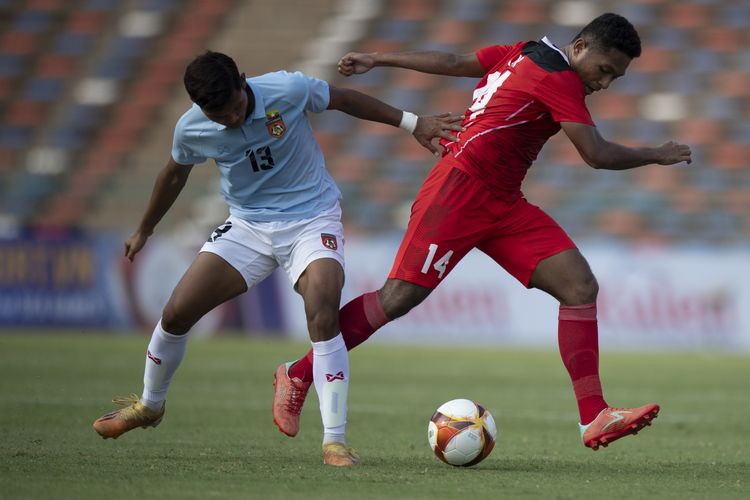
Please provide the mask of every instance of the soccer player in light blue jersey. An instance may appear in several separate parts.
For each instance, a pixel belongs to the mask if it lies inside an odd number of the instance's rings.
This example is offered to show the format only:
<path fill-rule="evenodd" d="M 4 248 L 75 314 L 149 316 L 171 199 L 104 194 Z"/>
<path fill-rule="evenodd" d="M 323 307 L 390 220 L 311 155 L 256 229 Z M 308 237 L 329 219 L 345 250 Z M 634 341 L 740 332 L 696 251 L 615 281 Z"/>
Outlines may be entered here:
<path fill-rule="evenodd" d="M 359 92 L 334 86 L 303 74 L 280 71 L 246 79 L 229 56 L 209 51 L 193 60 L 185 70 L 184 85 L 194 104 L 179 120 L 175 128 L 171 159 L 158 175 L 148 206 L 137 229 L 125 242 L 125 256 L 132 261 L 180 193 L 194 165 L 213 158 L 221 175 L 221 192 L 230 210 L 230 218 L 215 230 L 175 288 L 152 335 L 145 358 L 144 388 L 142 395 L 114 400 L 123 407 L 96 419 L 94 428 L 103 438 L 115 438 L 137 427 L 157 426 L 163 417 L 168 386 L 184 355 L 189 330 L 206 313 L 265 279 L 276 267 L 282 266 L 295 290 L 302 295 L 314 357 L 314 384 L 319 395 L 324 432 L 323 445 L 324 464 L 347 467 L 360 463 L 357 455 L 345 440 L 349 370 L 347 350 L 339 330 L 338 313 L 344 277 L 343 236 L 339 190 L 325 169 L 323 156 L 312 132 L 307 114 L 336 109 L 356 117 L 404 128 L 434 154 L 438 150 L 431 142 L 434 138 L 454 139 L 453 132 L 462 130 L 457 122 L 462 117 L 447 114 L 416 117 Z"/>

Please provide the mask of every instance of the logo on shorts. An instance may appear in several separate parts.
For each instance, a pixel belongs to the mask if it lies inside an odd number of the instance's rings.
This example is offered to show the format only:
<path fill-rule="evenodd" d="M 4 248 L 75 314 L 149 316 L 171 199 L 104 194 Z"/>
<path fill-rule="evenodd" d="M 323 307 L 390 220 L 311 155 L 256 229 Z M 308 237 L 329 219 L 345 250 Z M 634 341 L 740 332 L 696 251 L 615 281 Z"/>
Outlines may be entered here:
<path fill-rule="evenodd" d="M 214 242 L 223 235 L 229 231 L 232 227 L 232 221 L 226 221 L 225 223 L 217 228 L 208 239 L 209 242 Z"/>
<path fill-rule="evenodd" d="M 337 244 L 337 240 L 336 236 L 331 234 L 325 233 L 321 233 L 322 244 L 327 248 L 331 250 L 337 250 L 338 246 Z"/>
<path fill-rule="evenodd" d="M 270 135 L 275 138 L 279 138 L 283 136 L 286 131 L 286 126 L 278 110 L 271 110 L 266 112 L 266 116 L 267 120 L 265 124 Z"/>

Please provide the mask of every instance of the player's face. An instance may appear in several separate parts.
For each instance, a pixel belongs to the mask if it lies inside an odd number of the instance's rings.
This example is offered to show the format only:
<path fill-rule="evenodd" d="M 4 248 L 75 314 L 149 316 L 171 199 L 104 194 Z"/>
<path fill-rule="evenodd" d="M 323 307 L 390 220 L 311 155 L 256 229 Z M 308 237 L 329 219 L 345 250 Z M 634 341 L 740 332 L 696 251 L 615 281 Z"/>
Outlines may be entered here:
<path fill-rule="evenodd" d="M 587 95 L 600 90 L 607 89 L 612 82 L 624 74 L 631 61 L 630 57 L 615 48 L 604 51 L 579 38 L 573 45 L 570 57 L 571 67 L 576 71 L 583 82 Z"/>
<path fill-rule="evenodd" d="M 210 120 L 230 128 L 239 128 L 251 113 L 250 104 L 250 100 L 248 96 L 249 89 L 246 83 L 243 83 L 242 89 L 234 90 L 230 99 L 224 106 L 214 110 L 209 110 L 203 109 L 204 113 Z M 244 82 L 244 73 L 242 78 Z"/>

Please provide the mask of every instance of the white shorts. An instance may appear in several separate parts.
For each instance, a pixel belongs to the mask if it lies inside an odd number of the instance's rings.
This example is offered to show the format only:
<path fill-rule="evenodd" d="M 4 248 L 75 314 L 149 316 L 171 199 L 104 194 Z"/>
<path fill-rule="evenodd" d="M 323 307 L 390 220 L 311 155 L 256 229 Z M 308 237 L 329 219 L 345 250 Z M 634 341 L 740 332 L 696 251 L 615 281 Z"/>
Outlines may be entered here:
<path fill-rule="evenodd" d="M 277 267 L 281 265 L 294 287 L 309 264 L 318 259 L 329 258 L 336 260 L 344 268 L 344 241 L 340 206 L 338 202 L 334 207 L 313 218 L 291 221 L 251 222 L 232 216 L 214 231 L 199 252 L 212 252 L 221 257 L 242 274 L 249 289 L 270 275 Z"/>

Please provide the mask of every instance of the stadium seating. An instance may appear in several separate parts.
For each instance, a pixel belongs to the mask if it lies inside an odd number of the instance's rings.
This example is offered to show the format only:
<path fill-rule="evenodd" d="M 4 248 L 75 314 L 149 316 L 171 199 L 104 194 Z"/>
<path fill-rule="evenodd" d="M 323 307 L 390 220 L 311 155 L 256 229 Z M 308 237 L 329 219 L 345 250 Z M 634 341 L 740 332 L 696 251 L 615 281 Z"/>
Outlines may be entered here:
<path fill-rule="evenodd" d="M 18 8 L 10 5 L 0 5 L 9 22 L 0 26 L 0 138 L 0 169 L 3 173 L 1 211 L 21 222 L 64 226 L 81 224 L 81 214 L 89 210 L 109 178 L 117 173 L 129 151 L 144 132 L 152 115 L 167 97 L 170 87 L 179 81 L 183 64 L 219 26 L 218 22 L 232 3 L 226 0 L 207 2 L 179 2 L 171 0 L 136 0 L 132 2 L 109 0 L 86 0 L 76 1 L 33 0 Z"/>
<path fill-rule="evenodd" d="M 606 172 L 589 169 L 563 137 L 556 137 L 546 146 L 523 186 L 528 198 L 548 210 L 575 238 L 638 241 L 645 243 L 746 244 L 750 241 L 750 194 L 738 187 L 746 185 L 750 163 L 750 132 L 747 97 L 750 93 L 750 39 L 746 38 L 750 6 L 728 0 L 705 0 L 674 3 L 663 0 L 632 2 L 554 2 L 550 1 L 500 2 L 477 0 L 458 2 L 391 1 L 352 51 L 432 49 L 468 53 L 483 45 L 538 38 L 546 34 L 562 45 L 574 35 L 577 26 L 564 25 L 563 20 L 610 11 L 620 12 L 636 23 L 643 40 L 643 55 L 633 63 L 626 77 L 616 82 L 608 91 L 589 98 L 590 109 L 605 137 L 633 145 L 659 144 L 673 139 L 692 145 L 695 161 L 691 167 L 650 167 L 630 172 Z M 316 124 L 325 137 L 324 148 L 335 176 L 343 190 L 347 230 L 351 232 L 381 232 L 395 229 L 393 213 L 408 201 L 433 163 L 429 154 L 411 146 L 403 134 L 377 135 L 368 124 L 349 122 L 348 127 L 329 117 L 321 117 Z M 462 111 L 469 103 L 475 80 L 416 75 L 404 71 L 381 68 L 362 76 L 334 78 L 334 84 L 351 86 L 374 93 L 390 103 L 418 112 Z M 366 211 L 363 207 L 362 195 L 367 196 Z"/>
<path fill-rule="evenodd" d="M 692 167 L 648 167 L 625 173 L 589 170 L 564 137 L 556 137 L 543 149 L 524 186 L 528 198 L 549 211 L 574 238 L 634 241 L 655 244 L 750 244 L 750 196 L 743 187 L 750 185 L 750 112 L 746 103 L 750 92 L 750 41 L 747 30 L 750 4 L 729 0 L 640 0 L 632 2 L 527 0 L 523 2 L 483 0 L 442 1 L 422 0 L 383 0 L 382 10 L 348 51 L 439 50 L 467 53 L 485 45 L 549 36 L 559 44 L 566 43 L 586 19 L 609 10 L 622 13 L 637 25 L 643 40 L 644 53 L 608 91 L 588 98 L 592 113 L 604 137 L 634 145 L 658 144 L 672 139 L 691 144 L 695 158 Z M 172 99 L 186 61 L 221 31 L 234 3 L 230 0 L 179 2 L 175 0 L 31 0 L 24 2 L 0 1 L 0 214 L 23 223 L 84 224 L 106 193 L 105 187 L 127 176 L 130 153 L 148 135 L 161 108 Z M 327 158 L 328 167 L 342 189 L 346 227 L 349 233 L 402 232 L 403 213 L 435 159 L 407 135 L 395 128 L 353 120 L 338 112 L 314 116 L 314 127 Z M 373 94 L 394 105 L 419 113 L 464 112 L 477 80 L 444 77 L 380 68 L 349 79 L 333 75 L 330 82 Z M 332 66 L 339 54 L 330 54 Z"/>

